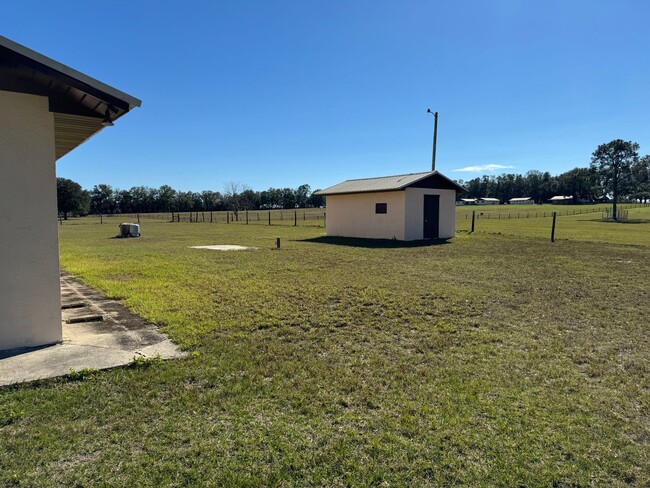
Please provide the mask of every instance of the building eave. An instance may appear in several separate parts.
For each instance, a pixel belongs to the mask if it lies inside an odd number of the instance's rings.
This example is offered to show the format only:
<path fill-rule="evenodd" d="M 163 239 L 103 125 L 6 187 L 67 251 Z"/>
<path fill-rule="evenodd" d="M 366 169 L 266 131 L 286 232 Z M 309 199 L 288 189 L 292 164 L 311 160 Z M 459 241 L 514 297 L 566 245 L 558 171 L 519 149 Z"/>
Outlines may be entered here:
<path fill-rule="evenodd" d="M 0 90 L 48 97 L 50 111 L 54 114 L 55 124 L 55 152 L 57 160 L 102 130 L 104 117 L 108 114 L 113 122 L 134 108 L 142 106 L 141 100 L 13 41 L 0 35 Z"/>

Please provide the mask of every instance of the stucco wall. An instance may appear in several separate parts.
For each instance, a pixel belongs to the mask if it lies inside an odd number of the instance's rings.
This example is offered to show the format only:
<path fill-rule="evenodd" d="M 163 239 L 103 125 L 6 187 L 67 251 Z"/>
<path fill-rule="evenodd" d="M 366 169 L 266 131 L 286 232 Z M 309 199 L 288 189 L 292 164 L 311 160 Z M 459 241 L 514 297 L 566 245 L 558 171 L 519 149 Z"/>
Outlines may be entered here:
<path fill-rule="evenodd" d="M 401 191 L 343 195 L 331 195 L 326 197 L 326 231 L 328 236 L 339 236 L 373 238 L 395 239 L 404 240 L 404 226 L 405 194 Z M 387 214 L 375 214 L 375 203 L 387 203 Z"/>
<path fill-rule="evenodd" d="M 455 202 L 456 192 L 452 190 L 412 188 L 405 189 L 406 196 L 405 200 L 406 204 L 405 240 L 416 240 L 423 239 L 424 195 L 440 195 L 440 206 L 439 210 L 440 214 L 439 233 L 439 238 L 451 238 L 455 236 Z"/>
<path fill-rule="evenodd" d="M 47 97 L 0 91 L 0 324 L 0 350 L 59 342 L 62 336 L 60 302 L 56 187 L 53 113 L 49 113 Z"/>

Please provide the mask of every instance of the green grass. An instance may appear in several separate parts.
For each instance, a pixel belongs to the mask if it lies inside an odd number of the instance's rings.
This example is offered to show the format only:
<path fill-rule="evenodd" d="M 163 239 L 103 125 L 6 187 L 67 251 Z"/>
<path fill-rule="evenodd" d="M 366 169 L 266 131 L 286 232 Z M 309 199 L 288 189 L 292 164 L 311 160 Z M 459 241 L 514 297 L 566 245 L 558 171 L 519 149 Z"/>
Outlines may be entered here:
<path fill-rule="evenodd" d="M 624 244 L 650 246 L 650 207 L 628 208 L 628 222 L 603 222 L 601 212 L 566 215 L 567 212 L 586 210 L 577 206 L 561 210 L 566 214 L 557 216 L 555 238 L 559 240 L 567 240 L 587 241 L 612 244 Z M 488 218 L 480 218 L 475 221 L 475 233 L 497 233 L 524 237 L 532 237 L 544 239 L 550 239 L 552 226 L 552 211 L 545 209 L 546 217 L 541 217 L 541 211 L 538 218 L 507 218 L 507 214 L 500 214 L 500 218 L 495 218 L 495 213 Z M 468 232 L 471 228 L 471 219 L 465 219 L 457 214 L 457 229 L 461 232 Z"/>
<path fill-rule="evenodd" d="M 650 351 L 647 277 L 650 271 L 647 209 L 634 216 L 638 224 L 601 223 L 582 216 L 558 218 L 558 241 L 550 243 L 550 219 L 479 220 L 476 235 L 463 232 L 446 244 L 421 246 L 347 239 L 322 239 L 323 228 L 311 227 L 142 223 L 142 239 L 109 239 L 117 232 L 113 225 L 63 225 L 60 229 L 62 267 L 156 323 L 192 354 L 185 360 L 160 362 L 0 389 L 0 485 L 216 486 L 427 486 L 648 486 L 650 482 Z M 202 244 L 237 244 L 260 247 L 259 251 L 223 252 L 188 249 Z M 275 237 L 282 237 L 282 249 L 275 250 Z"/>

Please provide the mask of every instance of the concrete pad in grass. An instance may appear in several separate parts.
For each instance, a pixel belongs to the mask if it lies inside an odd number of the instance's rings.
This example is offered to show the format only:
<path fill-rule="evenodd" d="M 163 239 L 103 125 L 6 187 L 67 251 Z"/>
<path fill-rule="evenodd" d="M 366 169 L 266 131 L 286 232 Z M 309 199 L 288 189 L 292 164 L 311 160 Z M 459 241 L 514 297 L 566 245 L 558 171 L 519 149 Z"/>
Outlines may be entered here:
<path fill-rule="evenodd" d="M 223 251 L 242 250 L 257 250 L 257 247 L 251 247 L 236 245 L 205 245 L 203 246 L 190 246 L 190 248 L 195 249 L 203 249 Z"/>

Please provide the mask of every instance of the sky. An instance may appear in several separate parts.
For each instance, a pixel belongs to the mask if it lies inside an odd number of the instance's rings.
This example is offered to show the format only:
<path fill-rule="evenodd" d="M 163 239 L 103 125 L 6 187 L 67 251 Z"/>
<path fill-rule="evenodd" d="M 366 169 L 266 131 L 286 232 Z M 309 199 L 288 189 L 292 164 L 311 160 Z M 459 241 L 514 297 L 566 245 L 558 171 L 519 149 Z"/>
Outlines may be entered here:
<path fill-rule="evenodd" d="M 645 0 L 520 0 L 396 1 L 304 0 L 68 1 L 62 2 L 24 0 L 2 3 L 0 34 L 138 98 L 144 103 L 57 162 L 57 175 L 72 179 L 88 189 L 101 182 L 119 188 L 169 185 L 181 191 L 222 190 L 232 182 L 258 190 L 309 184 L 315 190 L 349 179 L 428 171 L 431 167 L 433 117 L 426 110 L 439 111 L 437 170 L 452 178 L 467 180 L 484 174 L 523 173 L 533 169 L 557 174 L 589 163 L 592 151 L 600 144 L 619 138 L 640 143 L 642 155 L 650 153 L 650 3 Z"/>

